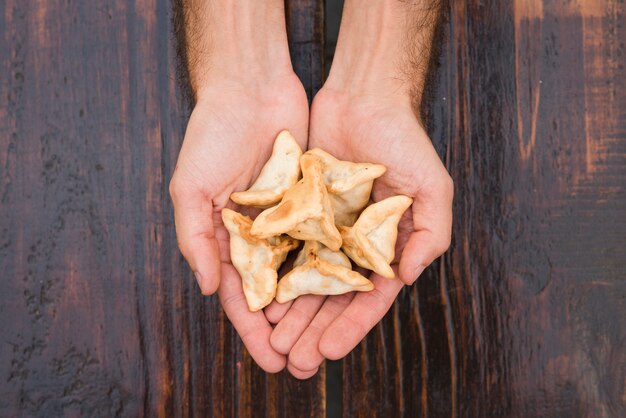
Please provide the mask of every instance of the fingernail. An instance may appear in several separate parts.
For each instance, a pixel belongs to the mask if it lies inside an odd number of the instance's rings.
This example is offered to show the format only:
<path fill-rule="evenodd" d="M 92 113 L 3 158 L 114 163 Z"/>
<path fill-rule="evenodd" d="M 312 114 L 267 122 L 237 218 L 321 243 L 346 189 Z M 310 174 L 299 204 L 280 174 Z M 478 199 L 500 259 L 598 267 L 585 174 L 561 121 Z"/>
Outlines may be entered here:
<path fill-rule="evenodd" d="M 414 273 L 414 278 L 416 279 L 422 274 L 426 267 L 426 266 L 419 265 L 416 269 Z"/>
<path fill-rule="evenodd" d="M 202 275 L 198 272 L 194 272 L 195 277 L 198 283 L 198 284 L 202 283 Z"/>

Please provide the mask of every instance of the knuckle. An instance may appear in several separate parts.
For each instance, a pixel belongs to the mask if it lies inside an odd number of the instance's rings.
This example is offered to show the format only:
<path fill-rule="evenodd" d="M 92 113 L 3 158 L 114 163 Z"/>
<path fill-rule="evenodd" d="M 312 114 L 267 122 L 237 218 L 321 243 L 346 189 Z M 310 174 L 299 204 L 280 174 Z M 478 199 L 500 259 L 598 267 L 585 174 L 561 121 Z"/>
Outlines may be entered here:
<path fill-rule="evenodd" d="M 434 198 L 451 201 L 454 191 L 454 183 L 452 178 L 449 174 L 445 167 L 441 164 L 438 168 L 435 169 L 432 176 L 429 176 L 424 188 L 426 193 Z"/>
<path fill-rule="evenodd" d="M 454 182 L 452 178 L 446 169 L 442 165 L 440 173 L 436 177 L 436 184 L 435 186 L 440 194 L 448 199 L 452 198 L 454 191 Z"/>
<path fill-rule="evenodd" d="M 308 325 L 308 329 L 307 331 L 311 332 L 313 335 L 320 336 L 323 334 L 326 329 L 326 328 L 319 324 L 315 321 L 313 321 Z"/>
<path fill-rule="evenodd" d="M 351 293 L 346 293 L 341 295 L 335 295 L 327 299 L 327 301 L 324 306 L 324 309 L 330 312 L 334 317 L 338 317 L 346 308 L 352 300 L 353 296 Z"/>
<path fill-rule="evenodd" d="M 180 181 L 178 176 L 174 175 L 171 179 L 169 183 L 169 193 L 172 200 L 176 200 L 176 199 L 180 192 Z"/>
<path fill-rule="evenodd" d="M 231 308 L 236 307 L 238 304 L 245 303 L 245 297 L 242 291 L 234 294 L 224 298 L 220 301 L 225 311 L 230 312 Z M 257 328 L 252 328 L 246 332 L 241 336 L 242 340 L 254 334 L 255 331 L 257 331 Z"/>
<path fill-rule="evenodd" d="M 177 243 L 179 250 L 184 257 L 189 261 L 190 256 L 191 252 L 191 248 L 188 242 L 178 237 L 177 242 Z"/>
<path fill-rule="evenodd" d="M 436 240 L 434 247 L 435 251 L 435 256 L 434 258 L 438 257 L 444 253 L 448 250 L 451 244 L 451 233 L 447 233 L 442 235 Z"/>
<path fill-rule="evenodd" d="M 368 333 L 371 328 L 367 326 L 362 323 L 360 318 L 356 318 L 351 314 L 348 312 L 344 311 L 341 315 L 354 329 L 356 329 L 357 333 L 363 336 L 363 337 Z"/>
<path fill-rule="evenodd" d="M 370 306 L 374 307 L 376 310 L 383 313 L 387 311 L 387 308 L 389 304 L 389 298 L 381 291 L 377 288 L 374 288 L 373 290 L 367 293 L 368 298 L 372 299 Z"/>
<path fill-rule="evenodd" d="M 305 308 L 304 309 L 300 307 L 295 303 L 291 306 L 291 309 L 299 315 L 299 317 L 308 323 L 310 323 L 313 319 L 317 311 L 313 312 L 310 312 L 310 310 Z"/>
<path fill-rule="evenodd" d="M 263 331 L 263 328 L 261 328 L 256 327 L 248 330 L 247 330 L 240 335 L 242 341 L 246 347 L 250 348 L 255 338 L 254 338 L 259 332 Z M 224 306 L 224 309 L 226 309 L 226 306 Z"/>
<path fill-rule="evenodd" d="M 451 196 L 453 195 L 454 191 L 454 181 L 453 179 L 447 171 L 445 171 L 443 177 L 443 181 L 444 183 L 443 187 L 446 192 Z"/>

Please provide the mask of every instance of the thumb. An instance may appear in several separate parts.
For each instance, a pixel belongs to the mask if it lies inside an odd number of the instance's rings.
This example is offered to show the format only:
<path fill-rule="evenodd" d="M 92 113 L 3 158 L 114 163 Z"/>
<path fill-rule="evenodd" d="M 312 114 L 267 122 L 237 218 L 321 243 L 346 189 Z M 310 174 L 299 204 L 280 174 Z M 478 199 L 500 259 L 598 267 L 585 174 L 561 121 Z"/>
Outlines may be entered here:
<path fill-rule="evenodd" d="M 194 273 L 202 294 L 210 295 L 216 292 L 220 281 L 220 255 L 218 243 L 215 237 L 212 215 L 213 215 L 213 205 L 211 199 L 202 192 L 175 175 L 170 182 L 170 194 L 173 201 L 177 239 L 179 248 Z"/>
<path fill-rule="evenodd" d="M 408 285 L 412 284 L 429 264 L 446 251 L 450 244 L 452 224 L 452 212 L 453 184 L 449 175 L 443 170 L 439 176 L 433 176 L 432 183 L 422 189 L 415 198 L 412 208 L 412 213 L 414 230 L 411 234 L 405 246 L 400 260 L 399 271 L 401 280 Z"/>

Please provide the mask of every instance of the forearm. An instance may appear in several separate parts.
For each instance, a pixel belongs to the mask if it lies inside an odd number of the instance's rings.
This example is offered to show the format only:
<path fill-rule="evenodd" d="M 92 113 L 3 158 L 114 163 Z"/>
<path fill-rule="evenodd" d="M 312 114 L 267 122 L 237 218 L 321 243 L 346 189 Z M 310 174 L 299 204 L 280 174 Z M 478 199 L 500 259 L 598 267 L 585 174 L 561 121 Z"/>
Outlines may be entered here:
<path fill-rule="evenodd" d="M 196 96 L 201 96 L 204 89 L 217 79 L 221 80 L 228 79 L 236 82 L 256 80 L 259 84 L 265 82 L 270 78 L 291 72 L 291 66 L 287 42 L 283 0 L 182 0 L 182 5 L 184 20 L 184 47 L 191 86 Z"/>
<path fill-rule="evenodd" d="M 329 87 L 343 91 L 351 95 L 358 94 L 376 94 L 410 99 L 412 102 L 419 101 L 424 84 L 428 65 L 435 26 L 441 11 L 441 0 L 384 0 L 372 1 L 346 0 L 342 20 L 336 52 L 328 82 Z"/>

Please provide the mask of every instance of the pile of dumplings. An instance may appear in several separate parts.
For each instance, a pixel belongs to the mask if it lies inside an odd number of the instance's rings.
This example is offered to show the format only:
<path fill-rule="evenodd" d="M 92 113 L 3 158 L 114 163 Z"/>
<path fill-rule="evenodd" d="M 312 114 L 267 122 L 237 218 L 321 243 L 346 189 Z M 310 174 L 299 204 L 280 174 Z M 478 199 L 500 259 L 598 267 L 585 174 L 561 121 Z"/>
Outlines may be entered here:
<path fill-rule="evenodd" d="M 412 203 L 412 199 L 402 195 L 391 197 L 366 207 L 369 201 L 374 180 L 385 173 L 386 168 L 380 164 L 358 163 L 339 160 L 319 148 L 311 149 L 304 154 L 291 134 L 286 130 L 279 133 L 275 141 L 272 154 L 252 186 L 247 191 L 232 193 L 231 198 L 235 203 L 265 209 L 254 219 L 227 208 L 222 209 L 222 219 L 230 235 L 230 250 L 232 263 L 242 278 L 244 294 L 250 311 L 257 311 L 268 305 L 274 298 L 281 304 L 306 294 L 336 295 L 354 291 L 372 291 L 374 284 L 358 272 L 352 270 L 350 259 L 356 264 L 389 279 L 395 278 L 389 263 L 393 260 L 398 224 L 402 215 Z M 290 251 L 300 247 L 300 240 L 305 242 L 293 264 L 293 269 L 278 281 L 278 270 Z"/>

